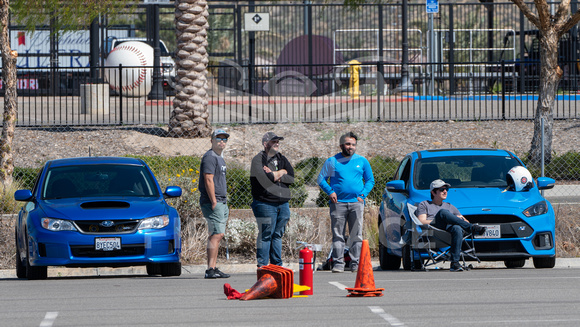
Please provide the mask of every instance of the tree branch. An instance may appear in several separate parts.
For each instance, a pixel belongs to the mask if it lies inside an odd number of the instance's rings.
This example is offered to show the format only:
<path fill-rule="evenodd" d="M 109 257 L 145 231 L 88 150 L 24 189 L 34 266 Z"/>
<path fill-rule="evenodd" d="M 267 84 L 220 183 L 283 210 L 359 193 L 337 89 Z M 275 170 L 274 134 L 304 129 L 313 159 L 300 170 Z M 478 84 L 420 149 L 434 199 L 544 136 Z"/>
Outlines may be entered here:
<path fill-rule="evenodd" d="M 528 19 L 529 21 L 537 27 L 540 28 L 540 22 L 537 15 L 531 11 L 529 7 L 522 1 L 524 0 L 511 0 L 521 11 Z"/>
<path fill-rule="evenodd" d="M 549 6 L 546 0 L 534 0 L 535 5 L 538 13 L 539 23 L 538 27 L 541 31 L 549 29 L 552 23 L 551 20 L 551 16 L 549 8 Z"/>
<path fill-rule="evenodd" d="M 556 28 L 561 28 L 562 26 L 569 17 L 569 13 L 570 5 L 571 0 L 562 0 L 562 1 L 558 6 L 556 14 L 555 14 L 553 19 L 554 23 L 556 26 Z"/>
<path fill-rule="evenodd" d="M 577 24 L 580 20 L 580 9 L 574 13 L 562 26 L 560 31 L 558 31 L 560 36 L 567 32 L 569 30 Z"/>

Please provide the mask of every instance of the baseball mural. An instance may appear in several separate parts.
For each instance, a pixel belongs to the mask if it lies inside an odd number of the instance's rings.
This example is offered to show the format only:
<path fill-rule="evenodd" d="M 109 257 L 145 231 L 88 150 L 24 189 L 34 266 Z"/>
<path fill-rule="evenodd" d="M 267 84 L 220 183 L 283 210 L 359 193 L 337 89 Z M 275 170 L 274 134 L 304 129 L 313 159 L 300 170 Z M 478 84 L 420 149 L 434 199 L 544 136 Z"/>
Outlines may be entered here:
<path fill-rule="evenodd" d="M 111 88 L 118 92 L 122 91 L 124 96 L 129 96 L 136 97 L 147 96 L 151 89 L 152 82 L 153 60 L 153 48 L 146 43 L 133 41 L 128 41 L 121 44 L 111 50 L 105 62 L 105 77 Z M 123 67 L 122 72 L 119 71 L 119 64 Z"/>

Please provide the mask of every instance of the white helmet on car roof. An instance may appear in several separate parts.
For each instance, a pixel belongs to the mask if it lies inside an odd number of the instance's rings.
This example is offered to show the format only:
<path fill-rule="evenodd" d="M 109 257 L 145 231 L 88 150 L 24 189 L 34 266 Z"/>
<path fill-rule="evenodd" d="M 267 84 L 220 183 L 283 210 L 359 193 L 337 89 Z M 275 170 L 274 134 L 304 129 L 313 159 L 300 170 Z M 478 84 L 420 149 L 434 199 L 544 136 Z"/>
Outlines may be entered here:
<path fill-rule="evenodd" d="M 506 178 L 509 187 L 513 187 L 516 192 L 522 191 L 526 191 L 533 187 L 533 181 L 531 173 L 525 167 L 521 166 L 513 166 L 509 171 Z"/>

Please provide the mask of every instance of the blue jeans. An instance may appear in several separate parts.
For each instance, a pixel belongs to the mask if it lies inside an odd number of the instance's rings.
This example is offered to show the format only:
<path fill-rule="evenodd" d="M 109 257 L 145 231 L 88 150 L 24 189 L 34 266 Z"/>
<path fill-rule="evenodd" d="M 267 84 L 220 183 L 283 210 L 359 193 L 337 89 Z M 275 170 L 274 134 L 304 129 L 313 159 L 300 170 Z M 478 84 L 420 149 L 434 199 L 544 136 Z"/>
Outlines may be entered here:
<path fill-rule="evenodd" d="M 271 203 L 254 200 L 251 206 L 258 225 L 259 233 L 257 240 L 257 250 L 256 254 L 258 267 L 268 265 L 268 262 L 280 266 L 282 265 L 282 237 L 284 234 L 286 225 L 290 217 L 290 211 L 288 202 L 278 203 Z"/>
<path fill-rule="evenodd" d="M 452 237 L 451 248 L 450 247 L 451 261 L 454 262 L 458 262 L 460 258 L 460 255 L 464 231 L 471 232 L 473 225 L 470 223 L 456 216 L 446 209 L 441 209 L 443 210 L 439 210 L 434 219 L 430 224 L 435 227 L 440 229 L 445 230 L 450 233 Z"/>

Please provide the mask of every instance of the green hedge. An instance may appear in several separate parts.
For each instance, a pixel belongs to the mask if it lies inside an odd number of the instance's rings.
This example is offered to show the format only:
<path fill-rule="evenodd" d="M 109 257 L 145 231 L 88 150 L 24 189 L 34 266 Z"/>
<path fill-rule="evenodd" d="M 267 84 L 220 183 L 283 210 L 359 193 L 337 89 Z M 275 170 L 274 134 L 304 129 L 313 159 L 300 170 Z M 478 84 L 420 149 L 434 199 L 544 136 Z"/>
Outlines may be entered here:
<path fill-rule="evenodd" d="M 20 187 L 23 189 L 29 189 L 31 190 L 34 186 L 35 179 L 38 174 L 40 170 L 39 168 L 27 168 L 15 167 L 14 169 L 13 176 L 14 180 L 18 182 Z"/>
<path fill-rule="evenodd" d="M 549 177 L 553 178 L 557 180 L 580 180 L 580 152 L 568 152 L 561 156 L 553 158 L 551 162 L 545 167 L 545 175 Z"/>
<path fill-rule="evenodd" d="M 297 175 L 304 179 L 304 184 L 311 186 L 317 186 L 317 178 L 320 171 L 325 161 L 325 159 L 318 157 L 312 157 L 303 160 L 296 164 L 294 168 L 296 177 Z"/>

